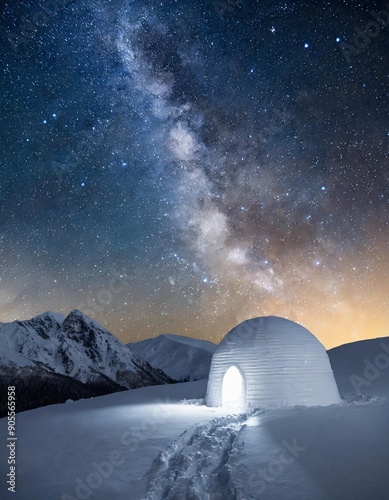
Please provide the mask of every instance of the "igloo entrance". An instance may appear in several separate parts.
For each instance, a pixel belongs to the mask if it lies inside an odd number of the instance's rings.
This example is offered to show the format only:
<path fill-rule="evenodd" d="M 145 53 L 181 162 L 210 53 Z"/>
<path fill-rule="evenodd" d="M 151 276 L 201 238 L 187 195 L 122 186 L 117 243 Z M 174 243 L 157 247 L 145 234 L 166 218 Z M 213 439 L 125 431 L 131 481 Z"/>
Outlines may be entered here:
<path fill-rule="evenodd" d="M 237 366 L 231 366 L 226 372 L 223 378 L 222 389 L 222 402 L 223 406 L 235 407 L 239 408 L 245 406 L 245 386 L 243 377 L 241 372 Z"/>

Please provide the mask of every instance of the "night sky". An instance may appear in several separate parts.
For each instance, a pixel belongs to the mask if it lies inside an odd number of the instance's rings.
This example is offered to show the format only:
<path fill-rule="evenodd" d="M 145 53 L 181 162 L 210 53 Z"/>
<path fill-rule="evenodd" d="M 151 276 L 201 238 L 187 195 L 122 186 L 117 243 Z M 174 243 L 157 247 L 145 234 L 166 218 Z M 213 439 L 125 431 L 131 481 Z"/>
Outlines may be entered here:
<path fill-rule="evenodd" d="M 77 307 L 96 319 L 123 341 L 129 342 L 169 332 L 217 341 L 244 318 L 276 314 L 302 323 L 328 347 L 361 339 L 389 335 L 388 222 L 389 164 L 389 14 L 371 14 L 389 8 L 388 2 L 330 0 L 314 2 L 290 1 L 186 0 L 154 2 L 115 0 L 46 0 L 41 2 L 18 0 L 1 2 L 1 64 L 0 129 L 2 150 L 0 180 L 0 321 L 29 318 L 48 309 L 65 313 Z"/>

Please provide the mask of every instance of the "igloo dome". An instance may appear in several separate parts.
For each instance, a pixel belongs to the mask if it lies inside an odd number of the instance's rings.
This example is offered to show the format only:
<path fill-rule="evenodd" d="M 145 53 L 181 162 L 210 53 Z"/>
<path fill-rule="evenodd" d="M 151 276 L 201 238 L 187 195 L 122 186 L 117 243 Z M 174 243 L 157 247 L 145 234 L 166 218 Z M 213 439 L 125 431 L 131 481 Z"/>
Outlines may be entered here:
<path fill-rule="evenodd" d="M 292 321 L 280 317 L 270 316 L 246 320 L 231 330 L 223 339 L 213 354 L 210 370 L 205 404 L 212 406 L 230 405 L 244 408 L 257 407 L 276 407 L 300 405 L 309 406 L 324 406 L 337 403 L 341 401 L 327 353 L 324 347 L 312 333 L 302 326 Z"/>

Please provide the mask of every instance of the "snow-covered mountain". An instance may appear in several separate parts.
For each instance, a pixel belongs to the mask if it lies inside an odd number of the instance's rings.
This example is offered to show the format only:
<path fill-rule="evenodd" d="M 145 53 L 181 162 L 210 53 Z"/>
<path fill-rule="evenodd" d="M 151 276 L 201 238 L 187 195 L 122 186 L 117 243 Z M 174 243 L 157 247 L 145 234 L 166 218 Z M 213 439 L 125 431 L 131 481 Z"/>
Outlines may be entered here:
<path fill-rule="evenodd" d="M 68 316 L 47 312 L 26 321 L 16 321 L 9 323 L 0 323 L 0 374 L 5 379 L 38 377 L 40 381 L 50 376 L 55 377 L 55 384 L 59 386 L 64 379 L 68 385 L 73 381 L 86 385 L 89 389 L 99 387 L 99 391 L 107 392 L 173 382 L 170 378 L 133 352 L 98 323 L 77 310 L 73 310 Z"/>
<path fill-rule="evenodd" d="M 216 345 L 209 341 L 196 339 L 170 334 L 164 334 L 157 337 L 144 340 L 139 342 L 126 344 L 130 349 L 148 362 L 154 367 L 160 369 L 169 376 L 178 381 L 190 381 L 203 379 L 208 377 L 212 355 L 216 348 Z"/>
<path fill-rule="evenodd" d="M 65 317 L 65 316 L 55 313 L 47 312 L 29 320 L 23 321 L 16 321 L 9 323 L 0 323 L 0 374 L 4 375 L 8 373 L 8 368 L 33 367 L 40 364 L 44 364 L 48 354 L 53 346 L 49 343 L 47 346 L 47 340 L 54 338 L 60 329 Z"/>

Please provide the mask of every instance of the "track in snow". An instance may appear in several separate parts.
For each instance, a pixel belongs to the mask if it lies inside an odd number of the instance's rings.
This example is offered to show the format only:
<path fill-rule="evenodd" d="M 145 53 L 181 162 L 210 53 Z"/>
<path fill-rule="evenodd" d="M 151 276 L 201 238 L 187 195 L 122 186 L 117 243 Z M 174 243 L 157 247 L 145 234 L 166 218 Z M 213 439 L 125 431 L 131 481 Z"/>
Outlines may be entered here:
<path fill-rule="evenodd" d="M 239 451 L 234 446 L 239 433 L 244 427 L 249 415 L 244 414 L 216 418 L 206 424 L 197 426 L 187 430 L 176 440 L 158 455 L 147 475 L 148 479 L 147 490 L 143 500 L 251 500 L 249 496 L 245 495 L 234 479 L 229 461 L 231 454 Z"/>

